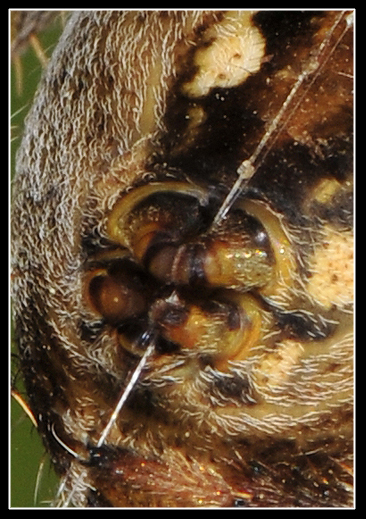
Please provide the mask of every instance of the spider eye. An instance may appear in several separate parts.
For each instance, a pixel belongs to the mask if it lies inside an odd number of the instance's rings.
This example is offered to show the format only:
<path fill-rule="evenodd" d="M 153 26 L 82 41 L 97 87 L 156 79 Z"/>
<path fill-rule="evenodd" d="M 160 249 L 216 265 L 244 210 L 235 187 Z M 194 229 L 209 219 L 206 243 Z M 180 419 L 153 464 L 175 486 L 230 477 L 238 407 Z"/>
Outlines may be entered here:
<path fill-rule="evenodd" d="M 173 301 L 157 301 L 153 306 L 151 312 L 152 317 L 159 327 L 164 338 L 178 344 L 182 349 L 187 351 L 191 350 L 210 357 L 217 369 L 226 370 L 227 362 L 231 360 L 239 360 L 246 357 L 252 346 L 256 344 L 263 332 L 262 312 L 256 300 L 250 294 L 236 295 L 229 293 L 226 298 L 220 301 L 198 301 L 194 303 L 188 303 L 176 295 Z"/>
<path fill-rule="evenodd" d="M 122 198 L 115 206 L 109 218 L 107 231 L 113 241 L 129 249 L 136 259 L 143 263 L 147 261 L 157 243 L 167 242 L 172 243 L 180 243 L 189 235 L 197 232 L 204 224 L 202 216 L 202 208 L 206 206 L 208 197 L 202 189 L 187 183 L 177 182 L 167 182 L 163 183 L 153 183 L 136 189 Z"/>
<path fill-rule="evenodd" d="M 87 282 L 88 290 L 88 300 L 93 310 L 100 314 L 109 324 L 117 324 L 122 321 L 139 315 L 146 311 L 147 305 L 147 299 L 146 292 L 138 281 L 127 271 L 120 269 L 115 269 L 111 272 L 106 269 L 98 269 L 89 273 Z"/>

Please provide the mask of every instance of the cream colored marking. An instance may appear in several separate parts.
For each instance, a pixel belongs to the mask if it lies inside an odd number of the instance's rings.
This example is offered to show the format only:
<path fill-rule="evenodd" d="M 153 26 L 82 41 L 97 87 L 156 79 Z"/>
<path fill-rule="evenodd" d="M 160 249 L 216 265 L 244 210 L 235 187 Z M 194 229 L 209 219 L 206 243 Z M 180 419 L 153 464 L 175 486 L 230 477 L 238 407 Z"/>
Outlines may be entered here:
<path fill-rule="evenodd" d="M 259 71 L 265 51 L 265 41 L 258 28 L 253 25 L 252 18 L 254 11 L 232 11 L 227 13 L 221 22 L 210 27 L 204 35 L 204 42 L 212 42 L 209 46 L 205 46 L 198 49 L 195 55 L 195 64 L 199 69 L 191 81 L 183 85 L 183 92 L 193 98 L 207 95 L 210 90 L 215 87 L 228 88 L 236 86 L 246 80 L 248 76 Z"/>
<path fill-rule="evenodd" d="M 156 97 L 156 93 L 160 85 L 162 74 L 162 65 L 160 60 L 156 60 L 155 65 L 151 68 L 149 76 L 146 82 L 147 86 L 146 90 L 146 94 L 140 118 L 140 132 L 142 136 L 150 135 L 156 125 L 156 116 L 155 111 Z"/>
<path fill-rule="evenodd" d="M 322 204 L 326 204 L 330 203 L 334 195 L 342 189 L 342 185 L 337 180 L 333 179 L 329 179 L 325 178 L 320 181 L 316 186 L 309 198 L 310 202 L 312 203 L 315 201 Z"/>
<path fill-rule="evenodd" d="M 324 226 L 324 235 L 320 243 L 316 249 L 311 259 L 310 270 L 312 274 L 308 282 L 307 290 L 316 302 L 328 310 L 333 305 L 340 307 L 350 304 L 353 300 L 353 236 L 351 232 L 340 232 L 329 225 Z"/>
<path fill-rule="evenodd" d="M 273 389 L 276 387 L 281 386 L 287 382 L 288 378 L 291 373 L 294 366 L 298 365 L 299 359 L 305 350 L 300 342 L 292 340 L 286 340 L 281 343 L 276 350 L 265 357 L 258 369 L 259 375 L 257 382 L 257 384 L 267 386 L 265 387 Z"/>

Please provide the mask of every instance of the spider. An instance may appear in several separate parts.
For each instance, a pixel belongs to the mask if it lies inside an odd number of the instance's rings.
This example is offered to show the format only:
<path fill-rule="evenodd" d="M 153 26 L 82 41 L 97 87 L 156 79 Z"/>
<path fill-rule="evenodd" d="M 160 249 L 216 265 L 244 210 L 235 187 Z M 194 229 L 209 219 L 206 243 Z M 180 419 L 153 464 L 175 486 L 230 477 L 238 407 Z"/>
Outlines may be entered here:
<path fill-rule="evenodd" d="M 12 218 L 14 320 L 20 361 L 31 412 L 60 479 L 55 506 L 98 507 L 352 507 L 353 366 L 352 353 L 353 247 L 352 84 L 353 11 L 76 11 L 70 17 L 45 72 L 27 120 L 17 159 Z"/>

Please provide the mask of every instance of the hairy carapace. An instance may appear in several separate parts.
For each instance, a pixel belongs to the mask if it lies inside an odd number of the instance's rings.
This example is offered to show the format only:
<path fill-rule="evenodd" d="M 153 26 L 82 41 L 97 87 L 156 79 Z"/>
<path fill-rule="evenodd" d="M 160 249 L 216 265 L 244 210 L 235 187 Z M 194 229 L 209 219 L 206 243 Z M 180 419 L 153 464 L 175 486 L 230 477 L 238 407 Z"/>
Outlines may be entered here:
<path fill-rule="evenodd" d="M 55 504 L 89 507 L 353 507 L 352 472 L 353 436 L 353 139 L 353 11 L 115 11 L 73 12 L 47 67 L 26 122 L 17 161 L 12 210 L 12 262 L 14 318 L 21 370 L 37 427 L 61 480 Z"/>

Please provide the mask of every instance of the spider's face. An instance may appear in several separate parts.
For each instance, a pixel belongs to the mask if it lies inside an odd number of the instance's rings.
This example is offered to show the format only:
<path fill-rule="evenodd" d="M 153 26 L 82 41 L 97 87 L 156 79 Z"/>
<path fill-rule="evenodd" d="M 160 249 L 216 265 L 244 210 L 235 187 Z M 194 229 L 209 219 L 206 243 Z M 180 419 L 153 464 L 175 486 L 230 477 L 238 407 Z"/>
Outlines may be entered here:
<path fill-rule="evenodd" d="M 40 431 L 62 477 L 62 494 L 66 502 L 87 506 L 351 506 L 350 479 L 352 448 L 352 240 L 352 36 L 350 12 L 112 12 L 77 13 L 71 18 L 47 72 L 29 120 L 19 158 L 14 207 L 15 314 L 24 374 L 31 404 Z"/>

